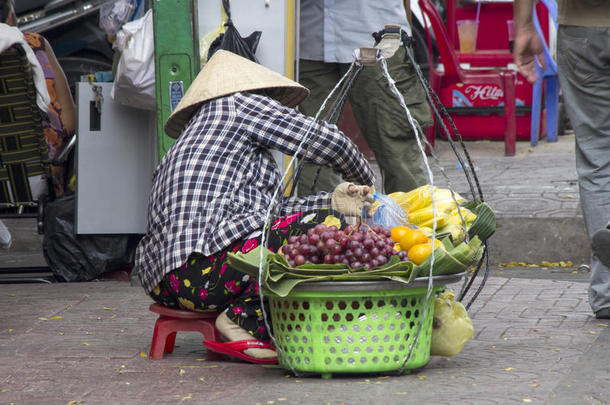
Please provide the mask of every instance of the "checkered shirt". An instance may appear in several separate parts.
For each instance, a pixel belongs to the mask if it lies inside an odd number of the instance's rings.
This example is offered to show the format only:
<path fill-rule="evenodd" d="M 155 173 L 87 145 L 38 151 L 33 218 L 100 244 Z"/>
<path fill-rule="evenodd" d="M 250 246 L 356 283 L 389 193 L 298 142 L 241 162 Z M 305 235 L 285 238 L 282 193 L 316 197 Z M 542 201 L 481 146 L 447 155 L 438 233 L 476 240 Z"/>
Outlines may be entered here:
<path fill-rule="evenodd" d="M 269 150 L 277 150 L 287 155 L 295 155 L 298 146 L 308 131 L 315 139 L 304 160 L 320 165 L 329 165 L 348 181 L 370 185 L 374 180 L 373 171 L 355 144 L 334 126 L 320 121 L 310 130 L 313 119 L 264 96 L 247 93 L 237 93 L 204 103 L 194 114 L 175 143 L 166 154 L 155 171 L 148 209 L 146 233 L 139 243 L 136 254 L 136 267 L 146 292 L 152 291 L 166 274 L 184 264 L 192 252 L 209 255 L 222 251 L 235 242 L 262 228 L 272 196 L 281 179 L 281 174 Z M 331 193 L 322 192 L 308 197 L 282 197 L 280 215 L 331 207 Z"/>

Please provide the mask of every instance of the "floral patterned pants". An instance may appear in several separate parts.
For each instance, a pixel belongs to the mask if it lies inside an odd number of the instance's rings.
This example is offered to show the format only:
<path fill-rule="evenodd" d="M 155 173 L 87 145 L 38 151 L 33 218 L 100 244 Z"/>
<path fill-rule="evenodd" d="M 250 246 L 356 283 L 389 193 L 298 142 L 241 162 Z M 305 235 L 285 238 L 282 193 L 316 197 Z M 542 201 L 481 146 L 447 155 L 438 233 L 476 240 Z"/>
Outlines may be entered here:
<path fill-rule="evenodd" d="M 269 336 L 266 330 L 261 307 L 258 282 L 249 276 L 228 266 L 226 262 L 227 252 L 238 252 L 247 253 L 259 245 L 261 241 L 262 231 L 258 231 L 242 240 L 235 242 L 224 251 L 208 256 L 193 252 L 184 265 L 167 274 L 157 287 L 150 294 L 154 301 L 166 306 L 197 311 L 213 310 L 225 311 L 228 317 L 259 340 L 268 340 Z M 339 214 L 328 209 L 307 213 L 297 213 L 278 219 L 272 224 L 267 246 L 272 251 L 276 251 L 285 244 L 290 236 L 302 234 L 319 223 L 324 223 L 342 228 L 345 223 Z"/>

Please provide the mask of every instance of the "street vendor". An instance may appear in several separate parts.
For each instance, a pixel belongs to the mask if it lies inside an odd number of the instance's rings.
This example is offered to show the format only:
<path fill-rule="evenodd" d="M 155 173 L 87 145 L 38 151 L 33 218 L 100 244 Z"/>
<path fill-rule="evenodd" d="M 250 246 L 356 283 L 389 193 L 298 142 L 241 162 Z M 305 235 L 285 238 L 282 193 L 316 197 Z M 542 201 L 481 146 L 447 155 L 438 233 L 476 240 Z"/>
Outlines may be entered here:
<path fill-rule="evenodd" d="M 226 344 L 215 345 L 214 350 L 257 364 L 278 361 L 273 347 L 265 342 L 269 337 L 262 314 L 257 281 L 226 265 L 227 252 L 248 252 L 259 244 L 272 197 L 281 180 L 280 171 L 270 151 L 275 150 L 316 164 L 330 166 L 348 181 L 337 186 L 332 193 L 323 192 L 305 197 L 281 197 L 279 217 L 272 222 L 268 248 L 276 252 L 290 236 L 301 234 L 318 223 L 344 215 L 360 215 L 363 205 L 372 203 L 371 186 L 374 180 L 373 171 L 354 143 L 334 126 L 301 114 L 292 108 L 301 102 L 309 93 L 306 88 L 258 64 L 232 53 L 220 50 L 213 55 L 194 81 L 164 126 L 166 133 L 177 140 L 164 157 L 154 174 L 148 209 L 146 233 L 136 250 L 136 269 L 145 290 L 156 302 L 169 307 L 199 311 L 210 310 L 222 311 L 215 324 Z M 311 141 L 309 147 L 299 147 L 305 138 Z"/>

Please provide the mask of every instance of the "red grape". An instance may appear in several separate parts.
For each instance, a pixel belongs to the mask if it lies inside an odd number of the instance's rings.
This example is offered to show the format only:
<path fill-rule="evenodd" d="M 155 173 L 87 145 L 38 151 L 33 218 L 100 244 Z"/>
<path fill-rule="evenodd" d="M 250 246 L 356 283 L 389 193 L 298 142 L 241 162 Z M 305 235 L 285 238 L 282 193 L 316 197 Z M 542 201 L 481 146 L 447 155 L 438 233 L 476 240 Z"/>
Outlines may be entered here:
<path fill-rule="evenodd" d="M 315 232 L 319 234 L 325 231 L 326 229 L 326 225 L 324 224 L 317 224 L 314 228 Z"/>
<path fill-rule="evenodd" d="M 342 231 L 333 226 L 329 227 L 323 224 L 319 224 L 312 228 L 308 229 L 306 233 L 298 236 L 290 236 L 282 251 L 291 266 L 298 266 L 308 262 L 315 264 L 326 263 L 341 263 L 355 268 L 364 267 L 369 269 L 381 266 L 387 263 L 392 256 L 397 256 L 402 261 L 408 260 L 407 253 L 403 251 L 399 252 L 394 251 L 394 242 L 390 239 L 391 231 L 378 225 L 370 227 L 365 225 L 360 227 L 348 226 Z"/>
<path fill-rule="evenodd" d="M 388 261 L 386 256 L 382 255 L 380 255 L 375 258 L 375 260 L 376 260 L 382 265 L 386 263 Z"/>
<path fill-rule="evenodd" d="M 313 245 L 315 245 L 320 241 L 320 237 L 318 234 L 314 233 L 313 234 L 308 236 L 308 242 Z"/>

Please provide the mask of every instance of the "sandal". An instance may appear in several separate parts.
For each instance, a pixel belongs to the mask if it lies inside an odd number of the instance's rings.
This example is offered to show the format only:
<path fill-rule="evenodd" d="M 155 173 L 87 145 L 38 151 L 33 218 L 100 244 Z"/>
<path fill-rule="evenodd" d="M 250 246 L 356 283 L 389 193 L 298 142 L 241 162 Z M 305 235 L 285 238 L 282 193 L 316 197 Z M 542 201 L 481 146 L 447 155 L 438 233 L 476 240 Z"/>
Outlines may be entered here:
<path fill-rule="evenodd" d="M 211 340 L 204 340 L 204 344 L 207 349 L 217 353 L 219 353 L 238 358 L 251 363 L 260 364 L 276 364 L 278 361 L 277 357 L 273 358 L 257 358 L 245 354 L 244 351 L 248 349 L 270 349 L 275 350 L 273 345 L 254 339 L 243 340 L 228 342 L 219 342 Z"/>

